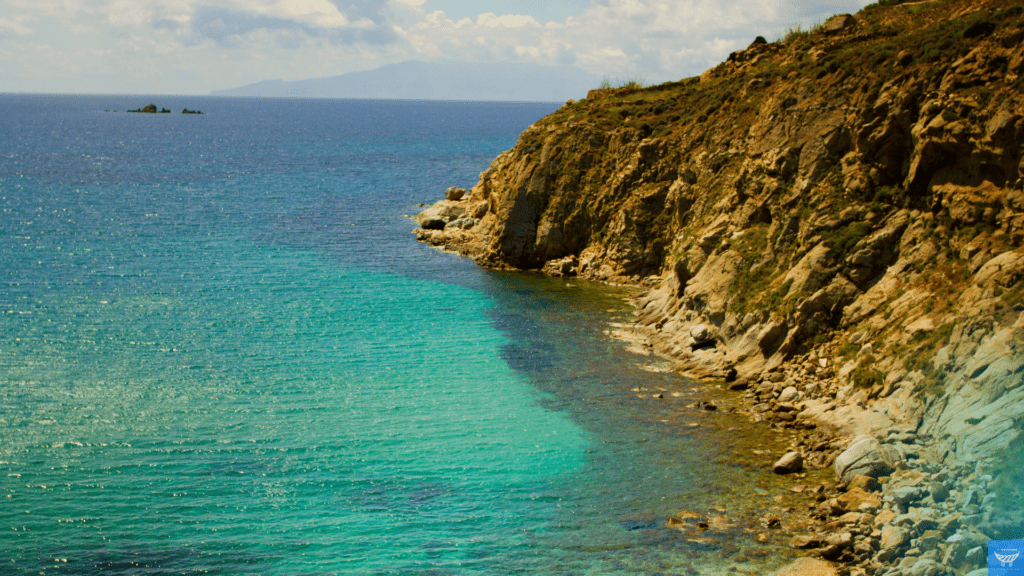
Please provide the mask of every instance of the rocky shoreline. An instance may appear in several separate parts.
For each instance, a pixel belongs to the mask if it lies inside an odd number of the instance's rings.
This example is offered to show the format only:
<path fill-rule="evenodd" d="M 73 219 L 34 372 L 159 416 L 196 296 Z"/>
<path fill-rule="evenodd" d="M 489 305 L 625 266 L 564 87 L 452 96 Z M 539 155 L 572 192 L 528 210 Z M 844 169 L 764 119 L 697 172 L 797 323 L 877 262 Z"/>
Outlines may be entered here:
<path fill-rule="evenodd" d="M 1020 493 L 1024 412 L 1024 2 L 946 0 L 939 2 L 867 7 L 860 14 L 835 16 L 817 29 L 771 43 L 759 40 L 698 77 L 648 88 L 594 91 L 526 129 L 513 149 L 498 156 L 471 190 L 453 189 L 418 217 L 417 239 L 495 268 L 524 269 L 646 288 L 635 300 L 634 340 L 691 379 L 718 382 L 743 398 L 749 418 L 806 435 L 793 446 L 790 466 L 832 467 L 837 484 L 822 489 L 812 512 L 820 529 L 794 536 L 792 544 L 865 576 L 962 576 L 986 565 L 988 540 L 1024 538 L 1024 496 Z"/>
<path fill-rule="evenodd" d="M 771 466 L 776 474 L 788 475 L 808 469 L 833 468 L 836 482 L 814 488 L 816 503 L 806 513 L 817 524 L 813 529 L 789 533 L 789 546 L 835 564 L 794 563 L 779 574 L 827 573 L 876 576 L 931 576 L 949 574 L 980 576 L 987 573 L 987 545 L 991 535 L 1015 538 L 1014 530 L 1021 522 L 999 517 L 992 485 L 991 462 L 940 464 L 928 439 L 911 430 L 892 426 L 880 438 L 870 434 L 847 438 L 818 423 L 804 401 L 825 384 L 815 377 L 827 373 L 828 361 L 791 362 L 753 382 L 744 380 L 720 381 L 721 387 L 730 391 L 741 406 L 740 411 L 754 421 L 778 430 L 798 431 L 798 439 L 790 445 L 790 450 Z M 642 325 L 636 323 L 626 339 L 633 345 L 653 350 Z M 779 529 L 781 524 L 766 517 L 761 524 L 770 529 Z M 795 489 L 803 489 L 803 478 L 794 479 Z"/>
<path fill-rule="evenodd" d="M 798 438 L 772 466 L 775 474 L 788 475 L 811 469 L 833 468 L 836 481 L 808 489 L 799 477 L 794 480 L 794 491 L 812 490 L 816 504 L 799 513 L 813 522 L 813 529 L 785 530 L 777 515 L 767 514 L 760 521 L 764 530 L 753 535 L 754 540 L 767 541 L 780 529 L 792 548 L 806 551 L 810 557 L 821 561 L 800 560 L 776 573 L 780 576 L 803 574 L 885 576 L 980 576 L 987 573 L 987 544 L 990 539 L 1024 537 L 1020 519 L 1001 518 L 996 507 L 991 460 L 944 463 L 931 438 L 903 425 L 875 429 L 873 434 L 846 436 L 821 414 L 835 408 L 837 400 L 814 402 L 832 388 L 840 387 L 828 355 L 812 353 L 783 364 L 751 381 L 726 374 L 726 379 L 701 378 L 708 386 L 717 384 L 732 394 L 741 414 L 772 429 L 797 432 Z M 651 339 L 652 329 L 641 322 L 646 293 L 631 300 L 638 322 L 621 328 L 611 337 L 626 341 L 640 352 L 674 360 L 671 355 L 662 353 Z M 452 203 L 462 199 L 466 191 L 450 187 L 445 199 L 420 214 L 420 225 L 453 213 Z M 701 515 L 666 518 L 667 526 L 687 532 L 700 532 Z M 430 241 L 429 227 L 415 230 L 420 241 Z M 696 410 L 710 409 L 702 404 L 689 407 Z M 461 211 L 451 222 L 466 218 Z M 695 340 L 700 340 L 702 328 L 698 327 Z"/>

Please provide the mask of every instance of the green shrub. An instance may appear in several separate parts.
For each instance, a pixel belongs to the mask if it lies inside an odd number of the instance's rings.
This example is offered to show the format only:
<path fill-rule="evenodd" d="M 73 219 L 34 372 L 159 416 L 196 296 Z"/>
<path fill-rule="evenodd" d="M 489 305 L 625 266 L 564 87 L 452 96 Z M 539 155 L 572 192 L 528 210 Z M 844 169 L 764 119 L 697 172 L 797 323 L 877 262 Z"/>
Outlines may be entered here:
<path fill-rule="evenodd" d="M 645 78 L 639 75 L 632 75 L 622 79 L 617 78 L 613 81 L 608 76 L 604 76 L 599 86 L 600 89 L 620 89 L 624 88 L 636 90 L 646 87 Z"/>
<path fill-rule="evenodd" d="M 799 23 L 795 26 L 787 27 L 779 41 L 788 43 L 797 40 L 801 40 L 807 38 L 820 30 L 822 23 L 818 22 L 810 25 L 806 30 Z"/>
<path fill-rule="evenodd" d="M 847 341 L 844 345 L 839 348 L 838 353 L 839 356 L 847 360 L 852 359 L 861 348 L 861 344 Z"/>
<path fill-rule="evenodd" d="M 621 82 L 619 86 L 620 88 L 641 89 L 645 87 L 646 85 L 644 77 L 640 76 L 630 76 Z"/>
<path fill-rule="evenodd" d="M 877 360 L 873 354 L 867 354 L 858 362 L 857 366 L 850 374 L 850 379 L 857 388 L 869 388 L 884 381 L 884 374 L 873 366 Z"/>
<path fill-rule="evenodd" d="M 793 282 L 793 279 L 787 279 L 780 287 L 770 293 L 761 303 L 760 309 L 767 311 L 776 311 L 785 315 L 787 311 L 782 309 L 782 306 Z"/>
<path fill-rule="evenodd" d="M 851 253 L 856 244 L 872 230 L 872 224 L 862 221 L 853 223 L 841 228 L 822 233 L 824 244 L 835 252 L 838 259 L 841 260 Z"/>

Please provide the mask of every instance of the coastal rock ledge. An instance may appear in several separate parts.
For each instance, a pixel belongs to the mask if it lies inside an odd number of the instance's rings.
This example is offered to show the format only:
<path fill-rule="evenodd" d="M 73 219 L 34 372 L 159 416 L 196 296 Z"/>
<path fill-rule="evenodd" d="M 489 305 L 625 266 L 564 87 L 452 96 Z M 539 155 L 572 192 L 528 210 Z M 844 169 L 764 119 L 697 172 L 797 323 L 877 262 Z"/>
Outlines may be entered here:
<path fill-rule="evenodd" d="M 965 574 L 984 565 L 987 539 L 1022 536 L 1021 479 L 1024 404 L 1024 1 L 948 0 L 910 5 L 871 6 L 774 43 L 758 41 L 700 76 L 646 88 L 603 89 L 567 105 L 526 129 L 513 149 L 499 155 L 468 192 L 451 194 L 419 215 L 417 238 L 495 268 L 529 269 L 645 288 L 635 299 L 638 337 L 687 377 L 726 380 L 752 403 L 751 417 L 778 427 L 828 430 L 843 444 L 827 458 L 804 453 L 805 466 L 835 466 L 841 488 L 873 496 L 850 511 L 842 502 L 824 503 L 821 513 L 841 532 L 810 538 L 825 559 L 852 562 L 864 574 Z M 880 496 L 848 483 L 881 478 Z"/>

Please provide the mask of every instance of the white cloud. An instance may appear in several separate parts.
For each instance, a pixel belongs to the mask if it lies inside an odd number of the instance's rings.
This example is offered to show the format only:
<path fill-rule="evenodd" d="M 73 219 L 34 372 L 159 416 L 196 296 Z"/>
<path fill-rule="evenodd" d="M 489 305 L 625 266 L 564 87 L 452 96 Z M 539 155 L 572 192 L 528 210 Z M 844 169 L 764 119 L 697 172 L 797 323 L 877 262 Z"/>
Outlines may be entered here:
<path fill-rule="evenodd" d="M 540 23 L 532 17 L 527 15 L 517 15 L 511 14 L 499 16 L 492 12 L 488 12 L 480 15 L 477 19 L 476 25 L 488 28 L 507 28 L 530 27 L 540 27 Z"/>
<path fill-rule="evenodd" d="M 0 38 L 7 37 L 18 37 L 23 38 L 35 35 L 32 29 L 24 24 L 30 19 L 26 17 L 18 19 L 18 21 L 5 17 L 0 17 Z"/>
<path fill-rule="evenodd" d="M 684 0 L 673 2 L 661 0 L 598 0 L 579 15 L 541 26 L 531 16 L 518 21 L 519 16 L 483 14 L 475 20 L 465 19 L 453 23 L 444 13 L 435 11 L 403 31 L 403 37 L 412 47 L 429 46 L 432 54 L 475 59 L 508 58 L 546 64 L 573 62 L 591 72 L 613 76 L 644 76 L 650 81 L 668 80 L 696 74 L 720 61 L 731 51 L 745 47 L 759 34 L 774 39 L 786 26 L 810 17 L 842 11 L 857 11 L 868 0 L 834 0 L 831 4 L 811 6 L 791 0 Z M 466 36 L 472 37 L 472 51 L 459 50 Z"/>
<path fill-rule="evenodd" d="M 339 74 L 409 59 L 441 59 L 479 61 L 509 60 L 546 64 L 574 64 L 591 72 L 615 77 L 641 76 L 652 82 L 696 75 L 761 34 L 773 40 L 788 25 L 816 20 L 835 12 L 857 10 L 869 0 L 675 0 L 592 0 L 590 6 L 559 22 L 542 23 L 533 15 L 487 10 L 487 0 L 479 0 L 480 14 L 455 20 L 440 10 L 429 10 L 430 0 L 6 0 L 0 10 L 0 49 L 10 90 L 82 91 L 104 83 L 97 91 L 157 92 L 162 91 L 201 93 L 270 78 L 298 79 Z"/>
<path fill-rule="evenodd" d="M 284 1 L 269 2 L 262 6 L 254 6 L 250 3 L 237 2 L 233 7 L 237 10 L 243 11 L 248 7 L 258 13 L 267 16 L 307 24 L 319 28 L 339 28 L 351 26 L 352 22 L 333 5 L 327 0 L 282 0 Z"/>

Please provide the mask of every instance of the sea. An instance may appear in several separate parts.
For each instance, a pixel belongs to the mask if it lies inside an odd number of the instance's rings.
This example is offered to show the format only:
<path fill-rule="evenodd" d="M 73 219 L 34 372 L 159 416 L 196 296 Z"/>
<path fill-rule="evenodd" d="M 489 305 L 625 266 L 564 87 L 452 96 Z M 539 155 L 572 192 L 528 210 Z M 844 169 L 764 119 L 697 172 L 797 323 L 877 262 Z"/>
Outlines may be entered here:
<path fill-rule="evenodd" d="M 0 96 L 0 575 L 620 575 L 765 573 L 790 558 L 785 541 L 758 527 L 758 516 L 782 505 L 786 487 L 749 451 L 765 447 L 767 429 L 733 413 L 695 410 L 685 404 L 707 392 L 608 334 L 630 319 L 630 290 L 530 273 L 498 272 L 415 242 L 413 215 L 452 186 L 470 188 L 496 155 L 514 145 L 521 132 L 560 104 L 8 94 Z M 709 529 L 686 532 L 666 523 L 684 510 L 712 520 Z M 152 103 L 172 114 L 126 113 Z"/>

